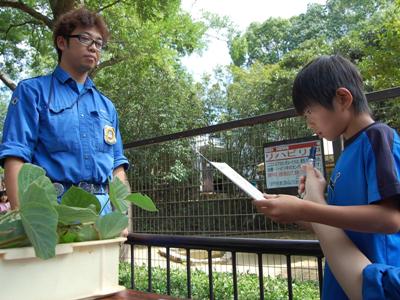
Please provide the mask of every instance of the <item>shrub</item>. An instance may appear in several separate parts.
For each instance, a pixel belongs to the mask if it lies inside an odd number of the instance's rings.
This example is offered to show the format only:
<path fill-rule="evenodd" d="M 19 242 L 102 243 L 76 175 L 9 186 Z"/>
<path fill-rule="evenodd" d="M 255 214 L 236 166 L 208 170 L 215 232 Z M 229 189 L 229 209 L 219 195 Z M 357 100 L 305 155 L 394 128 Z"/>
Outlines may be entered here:
<path fill-rule="evenodd" d="M 238 298 L 249 300 L 259 299 L 259 283 L 257 274 L 238 274 Z M 213 272 L 213 277 L 214 299 L 233 299 L 233 285 L 232 274 L 227 272 Z M 287 279 L 279 277 L 264 277 L 264 295 L 266 299 L 274 300 L 283 299 L 288 299 Z M 209 292 L 208 273 L 197 269 L 191 271 L 191 277 L 192 299 L 209 299 Z M 313 280 L 303 281 L 294 280 L 292 281 L 294 299 L 303 300 L 319 299 L 319 293 L 318 282 Z M 170 280 L 171 278 L 171 296 L 187 298 L 186 275 L 186 270 L 171 269 Z M 167 294 L 166 277 L 166 269 L 158 267 L 152 267 L 152 292 L 159 294 Z M 148 268 L 145 266 L 135 266 L 135 290 L 147 291 L 148 287 Z M 120 263 L 120 284 L 130 289 L 130 263 Z"/>

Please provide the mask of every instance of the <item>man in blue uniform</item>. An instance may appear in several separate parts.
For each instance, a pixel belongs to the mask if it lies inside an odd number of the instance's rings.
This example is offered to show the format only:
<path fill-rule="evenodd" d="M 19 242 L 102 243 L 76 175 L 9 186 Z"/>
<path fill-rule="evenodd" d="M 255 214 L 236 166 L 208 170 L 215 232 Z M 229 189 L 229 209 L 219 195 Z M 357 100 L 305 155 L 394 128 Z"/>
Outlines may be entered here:
<path fill-rule="evenodd" d="M 400 267 L 400 139 L 396 131 L 385 124 L 376 122 L 372 118 L 364 92 L 362 78 L 355 66 L 343 57 L 334 55 L 319 57 L 304 67 L 296 77 L 293 87 L 293 103 L 298 113 L 306 118 L 307 125 L 321 138 L 334 140 L 341 136 L 345 139 L 345 147 L 328 184 L 328 205 L 306 201 L 288 195 L 266 196 L 266 199 L 254 202 L 259 211 L 276 221 L 289 222 L 301 221 L 324 224 L 343 229 L 349 238 L 366 256 L 373 263 L 384 264 Z M 329 259 L 326 265 L 322 299 L 347 299 L 346 295 L 332 274 Z M 322 198 L 324 193 L 320 192 Z"/>
<path fill-rule="evenodd" d="M 97 196 L 103 208 L 102 215 L 111 211 L 107 193 L 108 189 L 107 182 L 108 178 L 116 176 L 127 184 L 126 170 L 129 162 L 124 155 L 118 124 L 118 117 L 114 106 L 108 98 L 98 91 L 88 74 L 99 62 L 101 52 L 109 36 L 108 30 L 102 17 L 84 8 L 80 8 L 62 15 L 56 22 L 53 34 L 54 42 L 58 55 L 59 63 L 54 72 L 48 75 L 24 80 L 20 82 L 12 96 L 4 126 L 3 139 L 0 149 L 0 160 L 5 169 L 5 180 L 8 196 L 12 210 L 19 206 L 17 176 L 24 162 L 28 162 L 41 166 L 46 170 L 47 175 L 53 182 L 60 197 L 71 185 L 79 186 Z"/>

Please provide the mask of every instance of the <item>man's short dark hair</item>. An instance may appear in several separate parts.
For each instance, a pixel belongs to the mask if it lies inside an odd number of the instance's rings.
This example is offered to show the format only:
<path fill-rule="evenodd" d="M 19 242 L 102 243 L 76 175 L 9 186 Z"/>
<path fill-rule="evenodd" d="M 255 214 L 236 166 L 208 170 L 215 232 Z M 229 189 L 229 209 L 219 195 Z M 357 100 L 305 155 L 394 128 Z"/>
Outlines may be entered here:
<path fill-rule="evenodd" d="M 364 91 L 362 77 L 355 65 L 345 58 L 339 55 L 334 55 L 330 56 L 322 56 L 315 59 L 302 68 L 295 78 L 292 91 L 293 104 L 298 114 L 303 115 L 308 106 L 317 103 L 330 110 L 333 110 L 333 100 L 336 94 L 337 89 L 342 87 L 348 89 L 351 93 L 353 97 L 353 106 L 356 113 L 366 112 L 370 114 L 370 111 Z"/>
<path fill-rule="evenodd" d="M 62 52 L 57 45 L 57 37 L 60 36 L 66 37 L 72 33 L 77 27 L 89 28 L 90 27 L 95 27 L 99 30 L 102 37 L 104 43 L 106 43 L 109 37 L 109 32 L 106 24 L 102 16 L 83 7 L 81 7 L 70 11 L 66 13 L 61 15 L 57 20 L 54 26 L 53 33 L 53 39 L 55 47 L 57 51 L 58 56 L 58 60 L 60 63 Z"/>

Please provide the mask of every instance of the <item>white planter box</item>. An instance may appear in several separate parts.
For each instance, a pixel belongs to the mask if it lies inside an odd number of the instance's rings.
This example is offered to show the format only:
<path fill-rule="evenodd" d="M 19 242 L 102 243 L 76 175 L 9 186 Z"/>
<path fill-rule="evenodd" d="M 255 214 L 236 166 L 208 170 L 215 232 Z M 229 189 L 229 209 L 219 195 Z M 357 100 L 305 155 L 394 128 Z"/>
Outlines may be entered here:
<path fill-rule="evenodd" d="M 114 239 L 56 245 L 56 256 L 47 260 L 36 258 L 33 247 L 29 247 L 9 249 L 0 249 L 0 300 L 56 300 L 89 299 L 118 292 L 126 288 L 118 285 L 119 246 L 126 238 L 118 238 Z"/>

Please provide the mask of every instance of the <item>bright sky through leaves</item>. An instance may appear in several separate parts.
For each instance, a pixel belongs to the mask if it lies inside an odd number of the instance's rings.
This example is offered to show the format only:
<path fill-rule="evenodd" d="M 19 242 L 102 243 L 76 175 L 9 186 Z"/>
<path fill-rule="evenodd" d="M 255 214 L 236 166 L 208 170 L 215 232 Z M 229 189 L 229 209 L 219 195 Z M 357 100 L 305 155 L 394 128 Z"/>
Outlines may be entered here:
<path fill-rule="evenodd" d="M 186 0 L 182 0 L 182 8 L 190 13 L 195 20 L 201 17 L 202 11 L 206 11 L 217 14 L 221 16 L 228 16 L 238 27 L 242 32 L 253 22 L 259 22 L 261 23 L 270 17 L 277 17 L 288 18 L 306 12 L 308 4 L 312 3 L 325 4 L 327 0 L 245 0 Z M 195 53 L 190 56 L 183 59 L 183 64 L 187 67 L 188 71 L 192 73 L 196 80 L 199 80 L 201 76 L 204 72 L 211 73 L 213 68 L 218 65 L 226 65 L 231 62 L 227 46 L 224 41 L 213 38 L 209 38 L 210 42 L 206 51 L 201 55 Z"/>

